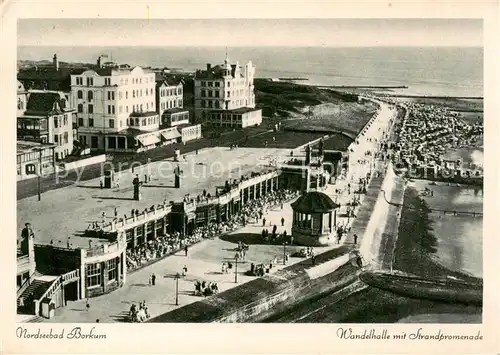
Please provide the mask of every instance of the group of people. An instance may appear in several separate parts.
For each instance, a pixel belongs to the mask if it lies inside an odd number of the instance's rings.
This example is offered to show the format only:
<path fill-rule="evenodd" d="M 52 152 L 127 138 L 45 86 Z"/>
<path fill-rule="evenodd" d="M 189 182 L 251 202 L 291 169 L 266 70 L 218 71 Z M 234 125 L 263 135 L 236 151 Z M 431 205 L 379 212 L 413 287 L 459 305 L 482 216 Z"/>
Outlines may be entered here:
<path fill-rule="evenodd" d="M 203 281 L 201 282 L 197 279 L 194 283 L 195 290 L 194 293 L 195 296 L 202 296 L 207 297 L 218 293 L 219 290 L 216 282 L 209 282 Z"/>
<path fill-rule="evenodd" d="M 129 311 L 129 321 L 134 322 L 143 322 L 150 318 L 150 314 L 145 301 L 139 303 L 139 308 L 137 308 L 136 304 L 132 304 Z"/>
<path fill-rule="evenodd" d="M 272 262 L 268 264 L 257 264 L 251 263 L 250 269 L 249 272 L 250 276 L 254 276 L 261 277 L 270 272 L 273 266 Z"/>
<path fill-rule="evenodd" d="M 177 231 L 176 233 L 159 236 L 155 239 L 148 241 L 148 243 L 127 250 L 127 268 L 133 270 L 150 261 L 169 255 L 197 242 L 201 239 L 199 233 L 194 233 L 191 235 L 182 237 Z"/>

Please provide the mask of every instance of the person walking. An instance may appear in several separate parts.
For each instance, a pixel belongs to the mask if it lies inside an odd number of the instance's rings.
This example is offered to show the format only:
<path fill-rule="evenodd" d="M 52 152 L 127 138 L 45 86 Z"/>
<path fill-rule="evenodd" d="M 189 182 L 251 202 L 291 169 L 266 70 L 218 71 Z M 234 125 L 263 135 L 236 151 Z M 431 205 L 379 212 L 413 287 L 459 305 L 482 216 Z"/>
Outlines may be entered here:
<path fill-rule="evenodd" d="M 266 223 L 266 218 L 263 218 L 263 227 L 265 227 Z"/>
<path fill-rule="evenodd" d="M 281 225 L 284 226 L 284 225 L 285 220 L 283 216 L 281 219 Z"/>
<path fill-rule="evenodd" d="M 86 309 L 88 313 L 90 306 L 88 296 L 86 299 Z"/>
<path fill-rule="evenodd" d="M 188 270 L 186 265 L 185 264 L 182 270 L 182 276 L 185 277 L 187 273 Z"/>
<path fill-rule="evenodd" d="M 357 234 L 354 234 L 353 238 L 354 236 L 354 244 L 357 244 L 358 237 Z"/>
<path fill-rule="evenodd" d="M 151 282 L 153 286 L 155 286 L 156 276 L 154 273 L 151 275 Z"/>
<path fill-rule="evenodd" d="M 188 254 L 188 248 L 187 244 L 184 248 L 185 255 L 187 258 Z"/>

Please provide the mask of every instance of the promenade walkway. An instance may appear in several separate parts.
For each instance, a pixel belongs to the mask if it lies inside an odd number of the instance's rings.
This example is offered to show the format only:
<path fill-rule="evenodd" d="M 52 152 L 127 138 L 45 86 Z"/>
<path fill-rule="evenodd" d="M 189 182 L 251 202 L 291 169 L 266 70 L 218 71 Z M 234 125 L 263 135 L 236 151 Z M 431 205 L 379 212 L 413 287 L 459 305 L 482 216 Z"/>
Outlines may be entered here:
<path fill-rule="evenodd" d="M 234 150 L 223 147 L 201 150 L 198 155 L 191 153 L 178 163 L 183 172 L 182 184 L 180 189 L 173 188 L 174 182 L 173 170 L 178 164 L 171 158 L 136 168 L 134 174 L 128 169 L 117 175 L 120 181 L 120 188 L 100 189 L 100 179 L 94 179 L 44 193 L 39 203 L 36 196 L 17 201 L 17 229 L 19 233 L 27 222 L 31 223 L 35 234 L 35 243 L 49 244 L 52 239 L 55 245 L 66 247 L 69 236 L 72 247 L 88 247 L 88 238 L 77 237 L 93 222 L 101 222 L 103 211 L 106 215 L 106 220 L 114 219 L 114 207 L 118 210 L 118 217 L 129 216 L 132 209 L 144 210 L 152 205 L 162 204 L 164 200 L 181 200 L 188 193 L 194 197 L 205 189 L 214 195 L 216 186 L 223 186 L 225 181 L 230 178 L 237 179 L 250 172 L 264 170 L 270 159 L 288 156 L 290 150 L 278 149 L 239 148 Z M 141 188 L 143 198 L 140 202 L 133 200 L 133 188 L 132 181 L 137 173 L 142 181 L 145 174 L 151 175 L 152 180 Z M 100 240 L 93 240 L 94 247 Z"/>
<path fill-rule="evenodd" d="M 262 220 L 257 223 L 252 223 L 228 235 L 211 240 L 205 240 L 191 247 L 186 257 L 183 251 L 165 258 L 151 265 L 128 274 L 126 283 L 123 288 L 114 291 L 108 294 L 89 299 L 90 307 L 88 311 L 85 306 L 86 300 L 71 302 L 64 308 L 57 309 L 55 317 L 44 322 L 60 323 L 73 322 L 95 322 L 97 318 L 101 322 L 125 322 L 126 316 L 131 305 L 146 301 L 152 317 L 168 312 L 177 308 L 200 300 L 201 298 L 193 295 L 195 280 L 218 282 L 219 293 L 252 280 L 257 277 L 244 275 L 245 271 L 250 270 L 250 263 L 268 263 L 276 257 L 278 262 L 270 271 L 275 272 L 283 268 L 284 245 L 250 244 L 245 263 L 238 263 L 238 283 L 235 283 L 234 267 L 228 274 L 221 273 L 221 265 L 223 261 L 234 260 L 238 240 L 253 239 L 262 232 Z M 279 206 L 268 211 L 265 215 L 267 227 L 270 231 L 269 223 L 278 225 L 278 233 L 285 231 L 291 236 L 292 212 L 290 202 L 283 204 L 283 209 Z M 184 264 L 188 269 L 187 277 L 179 279 L 179 306 L 175 306 L 175 281 L 173 277 L 177 272 L 181 273 Z M 343 240 L 340 244 L 315 248 L 316 255 L 343 245 Z M 302 247 L 295 245 L 286 245 L 286 252 L 292 255 L 299 251 Z M 344 204 L 353 197 L 344 192 L 338 195 L 338 201 Z M 306 258 L 291 257 L 286 266 L 302 262 Z M 149 286 L 149 277 L 153 272 L 157 277 L 155 286 Z M 347 224 L 347 218 L 338 216 L 338 224 Z M 285 218 L 284 227 L 281 226 L 281 217 Z"/>

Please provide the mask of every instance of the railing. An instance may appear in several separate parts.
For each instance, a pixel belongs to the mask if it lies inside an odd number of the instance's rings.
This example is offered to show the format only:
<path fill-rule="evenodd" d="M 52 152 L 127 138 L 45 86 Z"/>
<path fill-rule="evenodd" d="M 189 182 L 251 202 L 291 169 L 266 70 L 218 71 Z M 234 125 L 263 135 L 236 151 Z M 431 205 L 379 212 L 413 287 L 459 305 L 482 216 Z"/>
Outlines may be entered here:
<path fill-rule="evenodd" d="M 38 301 L 41 301 L 45 299 L 45 298 L 49 298 L 61 287 L 62 283 L 62 277 L 60 276 L 53 281 L 51 285 L 45 292 L 42 296 L 39 297 Z"/>
<path fill-rule="evenodd" d="M 118 251 L 126 246 L 126 243 L 121 241 L 117 241 L 107 245 L 103 245 L 96 247 L 86 249 L 86 257 L 90 257 L 99 256 L 112 253 L 118 252 Z"/>
<path fill-rule="evenodd" d="M 63 283 L 70 282 L 74 281 L 79 279 L 79 270 L 77 269 L 74 270 L 69 272 L 65 274 L 61 275 L 62 281 Z"/>
<path fill-rule="evenodd" d="M 118 222 L 111 222 L 103 226 L 102 230 L 105 232 L 111 232 L 126 226 L 134 223 L 142 219 L 145 223 L 149 219 L 154 219 L 160 215 L 164 215 L 170 213 L 171 209 L 171 205 L 161 205 L 153 210 L 144 211 L 138 215 L 129 217 L 126 219 L 119 219 Z"/>
<path fill-rule="evenodd" d="M 29 286 L 33 280 L 33 275 L 35 274 L 32 274 L 21 286 L 17 291 L 16 294 L 16 299 L 20 297 Z"/>
<path fill-rule="evenodd" d="M 30 262 L 29 255 L 22 255 L 24 256 L 17 257 L 17 268 L 20 269 L 24 268 L 29 267 Z"/>

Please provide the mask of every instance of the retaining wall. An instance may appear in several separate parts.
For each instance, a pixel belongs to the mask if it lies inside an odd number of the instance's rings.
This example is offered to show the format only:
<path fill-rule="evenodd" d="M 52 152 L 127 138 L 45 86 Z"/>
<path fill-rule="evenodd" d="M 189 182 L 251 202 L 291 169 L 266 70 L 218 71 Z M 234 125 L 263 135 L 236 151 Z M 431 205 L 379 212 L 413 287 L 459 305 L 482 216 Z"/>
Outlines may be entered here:
<path fill-rule="evenodd" d="M 58 166 L 56 166 L 56 172 L 63 170 L 72 170 L 87 166 L 105 162 L 106 161 L 106 157 L 105 153 L 100 155 L 94 156 L 88 158 L 82 159 L 68 163 L 64 163 Z"/>

